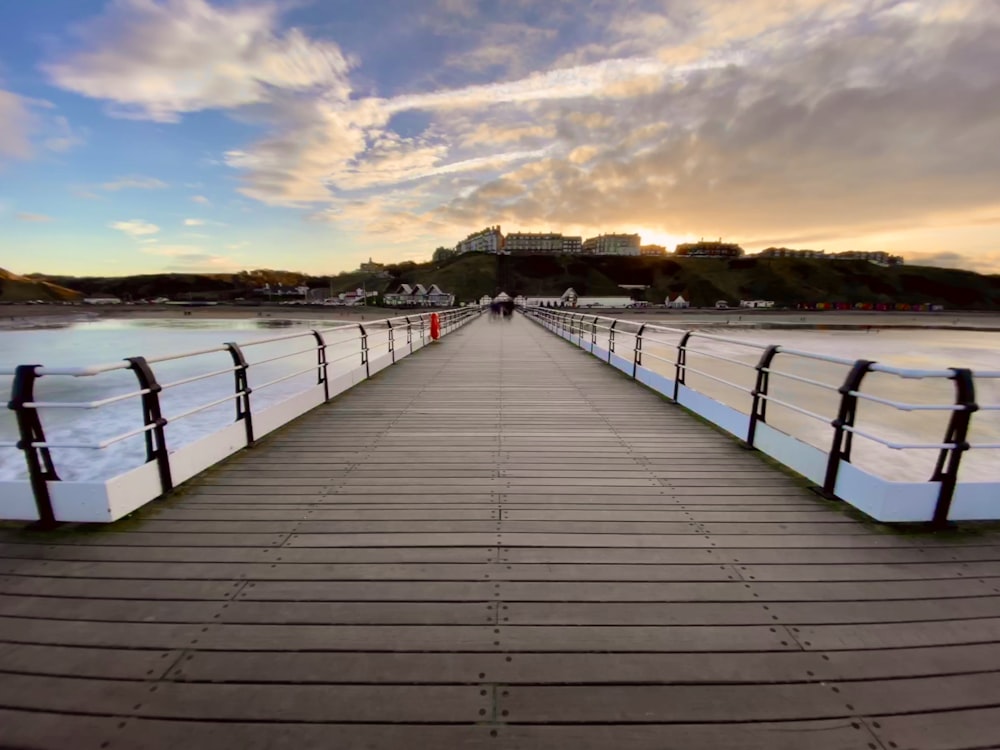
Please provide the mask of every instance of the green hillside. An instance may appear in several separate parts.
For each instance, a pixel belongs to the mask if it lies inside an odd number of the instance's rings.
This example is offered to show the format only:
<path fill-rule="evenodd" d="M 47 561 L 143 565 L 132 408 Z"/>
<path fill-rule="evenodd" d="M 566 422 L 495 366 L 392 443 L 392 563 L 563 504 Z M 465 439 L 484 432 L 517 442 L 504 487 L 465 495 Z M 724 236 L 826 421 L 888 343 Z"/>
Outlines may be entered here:
<path fill-rule="evenodd" d="M 36 300 L 40 300 L 48 302 L 57 301 L 76 301 L 84 296 L 79 292 L 48 281 L 20 276 L 0 268 L 0 301 L 9 302 L 26 302 Z"/>
<path fill-rule="evenodd" d="M 951 309 L 1000 309 L 1000 276 L 953 269 L 912 266 L 884 268 L 866 262 L 784 258 L 699 259 L 664 257 L 573 256 L 494 256 L 471 254 L 436 262 L 392 264 L 379 276 L 356 271 L 332 276 L 313 276 L 299 272 L 259 270 L 227 274 L 162 274 L 122 277 L 83 278 L 47 276 L 19 277 L 12 274 L 0 275 L 0 299 L 19 300 L 69 298 L 52 295 L 111 294 L 128 300 L 165 296 L 177 299 L 257 299 L 264 284 L 293 288 L 302 284 L 337 294 L 362 287 L 382 293 L 394 291 L 402 283 L 436 284 L 465 303 L 503 290 L 513 295 L 559 295 L 569 287 L 586 296 L 622 296 L 621 284 L 649 286 L 638 298 L 661 304 L 668 295 L 682 293 L 696 306 L 711 306 L 718 300 L 769 299 L 784 307 L 802 303 L 834 302 L 940 303 Z"/>
<path fill-rule="evenodd" d="M 769 299 L 780 305 L 823 302 L 924 302 L 945 304 L 948 308 L 1000 309 L 1000 276 L 953 269 L 910 266 L 884 268 L 862 261 L 837 261 L 806 259 L 686 259 L 600 256 L 540 256 L 462 257 L 435 271 L 421 269 L 408 275 L 422 282 L 434 281 L 463 300 L 498 291 L 496 283 L 491 289 L 489 269 L 492 265 L 494 278 L 503 277 L 504 290 L 515 295 L 559 295 L 570 285 L 582 296 L 626 295 L 619 284 L 638 284 L 650 287 L 642 297 L 651 302 L 662 302 L 668 294 L 682 293 L 697 306 L 709 306 L 718 300 Z"/>

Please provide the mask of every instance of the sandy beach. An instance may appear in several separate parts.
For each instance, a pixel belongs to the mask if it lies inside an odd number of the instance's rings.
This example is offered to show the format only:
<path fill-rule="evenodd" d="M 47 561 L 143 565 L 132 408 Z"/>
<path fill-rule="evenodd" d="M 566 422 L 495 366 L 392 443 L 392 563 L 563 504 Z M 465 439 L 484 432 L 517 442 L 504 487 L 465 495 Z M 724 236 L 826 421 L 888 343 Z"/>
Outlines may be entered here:
<path fill-rule="evenodd" d="M 854 311 L 823 311 L 712 309 L 666 310 L 661 308 L 627 309 L 594 308 L 572 311 L 580 314 L 613 317 L 682 328 L 700 327 L 881 328 L 919 328 L 1000 331 L 1000 312 L 950 311 L 927 313 Z M 225 305 L 188 307 L 175 305 L 93 306 L 31 305 L 16 304 L 0 306 L 0 330 L 60 327 L 83 322 L 112 319 L 141 319 L 248 320 L 264 318 L 280 320 L 364 321 L 428 312 L 432 310 L 403 310 L 371 307 L 251 306 Z"/>

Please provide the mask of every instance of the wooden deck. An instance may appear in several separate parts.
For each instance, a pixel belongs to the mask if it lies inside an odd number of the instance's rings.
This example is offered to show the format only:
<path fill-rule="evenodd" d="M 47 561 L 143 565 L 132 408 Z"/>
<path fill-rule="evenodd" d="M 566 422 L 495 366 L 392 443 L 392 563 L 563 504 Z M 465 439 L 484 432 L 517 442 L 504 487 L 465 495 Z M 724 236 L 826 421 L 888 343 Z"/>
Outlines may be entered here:
<path fill-rule="evenodd" d="M 1000 535 L 904 535 L 852 520 L 730 440 L 527 320 L 479 321 L 322 407 L 130 520 L 105 529 L 31 533 L 6 528 L 0 538 L 0 746 L 43 748 L 575 748 L 950 749 L 1000 746 Z"/>

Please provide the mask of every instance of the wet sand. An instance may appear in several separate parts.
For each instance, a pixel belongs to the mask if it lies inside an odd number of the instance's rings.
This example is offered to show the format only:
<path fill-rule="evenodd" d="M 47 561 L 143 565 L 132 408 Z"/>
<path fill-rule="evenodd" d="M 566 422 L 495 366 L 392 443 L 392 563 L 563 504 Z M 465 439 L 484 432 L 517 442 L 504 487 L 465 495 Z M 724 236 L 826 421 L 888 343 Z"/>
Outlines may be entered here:
<path fill-rule="evenodd" d="M 859 311 L 825 311 L 821 312 L 786 310 L 706 309 L 668 310 L 660 308 L 631 309 L 591 308 L 570 311 L 581 314 L 621 318 L 681 328 L 700 327 L 861 328 L 925 328 L 967 330 L 1000 331 L 1000 312 L 952 311 L 925 313 Z M 167 305 L 103 306 L 23 305 L 0 305 L 0 330 L 27 329 L 38 327 L 58 327 L 80 322 L 111 319 L 146 319 L 249 320 L 253 319 L 347 321 L 375 320 L 433 311 L 362 307 L 285 306 L 275 305 L 247 306 L 241 305 L 193 306 Z"/>
<path fill-rule="evenodd" d="M 0 330 L 59 327 L 82 322 L 115 319 L 174 320 L 252 320 L 264 318 L 278 320 L 360 321 L 417 314 L 430 310 L 405 310 L 371 307 L 348 308 L 342 307 L 261 305 L 257 306 L 219 305 L 215 306 L 137 305 L 132 306 L 34 305 L 15 304 L 0 306 Z"/>

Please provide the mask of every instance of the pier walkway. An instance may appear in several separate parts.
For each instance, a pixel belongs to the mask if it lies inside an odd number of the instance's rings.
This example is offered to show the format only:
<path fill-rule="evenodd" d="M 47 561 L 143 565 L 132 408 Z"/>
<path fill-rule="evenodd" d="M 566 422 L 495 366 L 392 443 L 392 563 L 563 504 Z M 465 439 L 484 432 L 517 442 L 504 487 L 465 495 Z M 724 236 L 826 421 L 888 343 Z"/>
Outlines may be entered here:
<path fill-rule="evenodd" d="M 520 316 L 509 323 L 478 321 L 354 388 L 122 522 L 96 529 L 0 530 L 0 746 L 40 748 L 336 748 L 813 749 L 978 748 L 1000 746 L 1000 534 L 909 534 L 854 519 L 713 428 Z"/>

